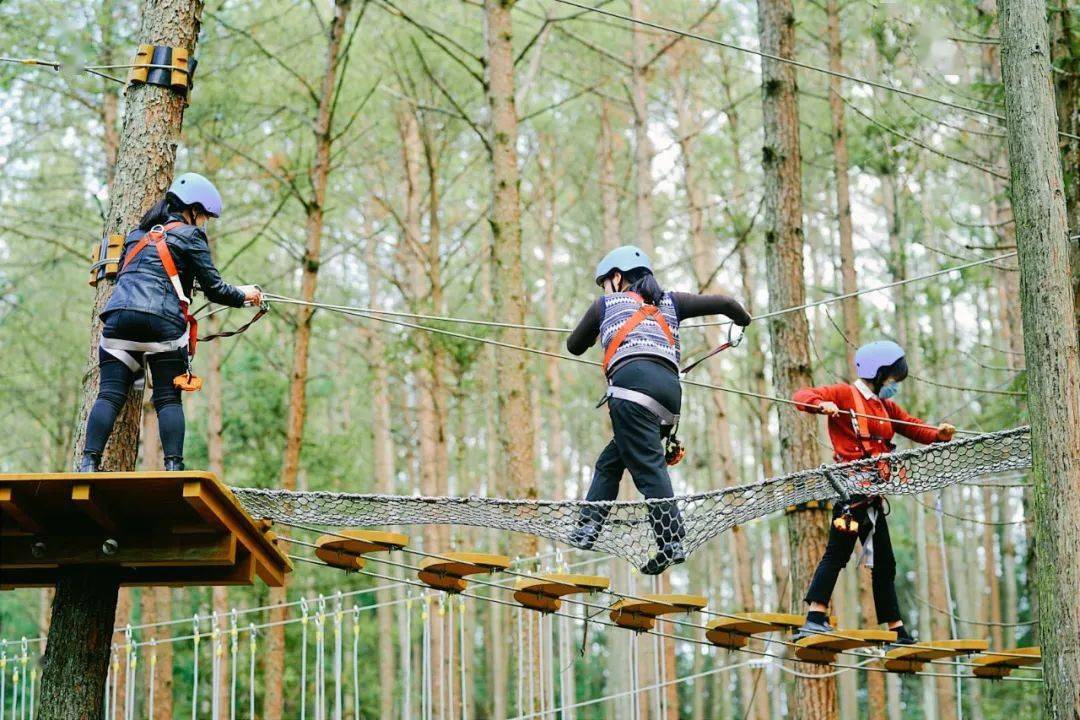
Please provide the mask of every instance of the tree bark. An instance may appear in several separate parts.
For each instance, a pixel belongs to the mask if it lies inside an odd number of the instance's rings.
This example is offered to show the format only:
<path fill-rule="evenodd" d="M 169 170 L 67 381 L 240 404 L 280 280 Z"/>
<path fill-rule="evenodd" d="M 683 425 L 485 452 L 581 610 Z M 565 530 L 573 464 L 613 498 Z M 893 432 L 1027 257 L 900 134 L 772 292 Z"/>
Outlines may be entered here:
<path fill-rule="evenodd" d="M 1049 59 L 1050 47 L 1045 4 L 1039 0 L 999 0 L 999 14 L 1009 151 L 1018 244 L 1026 368 L 1028 373 L 1036 542 L 1040 551 L 1037 574 L 1046 715 L 1057 719 L 1080 715 L 1080 593 L 1080 532 L 1076 529 L 1080 513 L 1080 360 L 1077 342 L 1077 323 L 1069 265 L 1069 236 Z"/>
<path fill-rule="evenodd" d="M 765 239 L 770 311 L 805 304 L 803 206 L 796 77 L 792 65 L 762 58 L 762 88 L 764 131 L 763 165 L 766 216 Z M 773 378 L 777 394 L 787 399 L 799 388 L 812 384 L 806 313 L 798 312 L 773 318 L 768 325 L 773 349 Z M 792 591 L 801 593 L 824 550 L 829 518 L 824 509 L 800 510 L 788 516 Z M 818 457 L 813 417 L 799 414 L 791 405 L 779 406 L 779 442 L 785 472 L 817 466 Z M 795 18 L 791 0 L 758 0 L 760 48 L 773 56 L 793 58 L 795 45 Z M 795 717 L 807 720 L 837 716 L 836 682 L 834 678 L 798 678 L 791 704 Z M 822 668 L 806 665 L 802 669 L 811 674 L 821 674 Z"/>
<path fill-rule="evenodd" d="M 1080 327 L 1080 140 L 1075 136 L 1080 136 L 1080 11 L 1073 2 L 1051 3 L 1052 60 L 1057 71 L 1054 75 L 1059 128 L 1074 137 L 1060 137 L 1065 187 L 1065 201 L 1070 239 L 1069 244 L 1072 288 L 1076 321 Z"/>
<path fill-rule="evenodd" d="M 333 115 L 336 94 L 335 90 L 347 17 L 351 7 L 351 0 L 335 0 L 333 16 L 328 27 L 325 60 L 313 122 L 315 158 L 310 170 L 311 194 L 305 201 L 305 231 L 306 239 L 301 278 L 301 299 L 307 302 L 315 300 L 324 226 L 325 197 L 331 166 Z M 286 440 L 279 487 L 289 490 L 296 489 L 299 472 L 307 407 L 306 396 L 312 320 L 314 309 L 308 306 L 299 306 L 296 313 L 286 426 Z M 268 629 L 266 678 L 282 678 L 284 669 L 284 625 L 277 624 Z M 266 720 L 280 720 L 283 712 L 283 683 L 269 682 L 264 697 L 264 713 Z M 286 600 L 285 586 L 270 590 L 270 604 L 279 606 Z M 279 623 L 285 619 L 285 608 L 276 608 L 270 611 L 270 620 Z"/>
<path fill-rule="evenodd" d="M 621 245 L 621 233 L 619 221 L 619 201 L 618 182 L 615 175 L 615 162 L 614 158 L 619 142 L 618 136 L 612 133 L 610 116 L 611 112 L 610 104 L 605 100 L 601 102 L 599 155 L 600 175 L 599 181 L 601 196 L 603 245 L 605 254 Z"/>
<path fill-rule="evenodd" d="M 39 708 L 40 718 L 100 718 L 119 583 L 105 570 L 70 569 L 62 571 L 58 580 L 47 649 L 43 661 Z M 185 101 L 170 89 L 152 85 L 128 86 L 125 117 L 110 195 L 110 205 L 103 234 L 126 233 L 167 188 L 171 180 Z M 139 42 L 184 47 L 194 53 L 202 4 L 199 0 L 166 0 L 142 3 Z M 133 470 L 137 456 L 142 393 L 132 391 L 119 417 L 103 456 L 103 467 L 113 470 Z M 86 420 L 98 390 L 97 345 L 101 330 L 99 314 L 113 292 L 113 283 L 97 284 L 91 319 L 91 340 L 75 439 L 73 462 L 77 463 L 85 445 Z"/>
<path fill-rule="evenodd" d="M 631 27 L 632 37 L 632 52 L 631 65 L 632 75 L 631 92 L 635 146 L 634 150 L 636 194 L 635 208 L 637 224 L 637 243 L 650 258 L 654 253 L 652 193 L 653 189 L 652 168 L 653 148 L 648 133 L 648 109 L 647 48 L 644 30 L 640 24 L 634 22 Z M 630 13 L 634 19 L 644 19 L 643 0 L 630 0 Z"/>
<path fill-rule="evenodd" d="M 843 294 L 853 293 L 856 289 L 856 276 L 849 183 L 849 160 L 844 106 L 841 93 L 843 81 L 837 76 L 832 74 L 829 78 L 829 104 L 832 127 L 832 140 L 839 239 L 839 260 Z M 843 72 L 843 48 L 840 27 L 840 8 L 837 0 L 828 0 L 826 5 L 829 69 L 836 73 Z M 842 321 L 844 332 L 850 344 L 846 344 L 847 365 L 851 369 L 854 365 L 854 346 L 859 345 L 859 313 L 858 298 L 852 297 L 841 301 Z"/>

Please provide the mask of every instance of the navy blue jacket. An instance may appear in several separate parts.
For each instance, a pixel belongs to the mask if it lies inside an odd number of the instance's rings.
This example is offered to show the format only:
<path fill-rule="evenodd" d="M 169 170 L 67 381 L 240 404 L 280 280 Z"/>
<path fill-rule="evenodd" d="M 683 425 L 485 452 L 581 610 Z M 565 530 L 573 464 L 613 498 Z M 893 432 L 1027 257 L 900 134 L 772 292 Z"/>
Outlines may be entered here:
<path fill-rule="evenodd" d="M 131 310 L 150 314 L 173 320 L 183 317 L 178 298 L 153 244 L 149 244 L 131 262 L 126 269 L 119 273 L 115 289 L 101 315 L 118 310 Z M 202 228 L 185 224 L 166 233 L 165 239 L 186 296 L 191 299 L 195 279 L 208 300 L 215 303 L 235 307 L 242 307 L 246 297 L 241 290 L 223 280 L 213 263 L 207 238 Z M 120 262 L 121 267 L 135 244 L 144 236 L 145 232 L 137 229 L 127 236 Z M 184 221 L 180 215 L 172 215 L 167 222 Z"/>

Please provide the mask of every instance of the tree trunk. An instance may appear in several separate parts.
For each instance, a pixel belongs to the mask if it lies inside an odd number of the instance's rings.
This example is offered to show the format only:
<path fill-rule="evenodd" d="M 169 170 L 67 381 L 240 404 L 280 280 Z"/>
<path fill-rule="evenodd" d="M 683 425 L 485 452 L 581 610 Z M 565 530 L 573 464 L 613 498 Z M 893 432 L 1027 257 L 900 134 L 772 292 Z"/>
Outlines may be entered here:
<path fill-rule="evenodd" d="M 328 28 L 325 60 L 313 124 L 315 159 L 310 171 L 312 194 L 305 202 L 306 221 L 305 228 L 306 241 L 301 280 L 301 299 L 309 303 L 315 299 L 321 254 L 326 190 L 331 167 L 332 132 L 335 90 L 344 33 L 351 0 L 335 0 L 333 17 Z M 287 490 L 296 490 L 307 408 L 306 397 L 312 318 L 315 310 L 308 306 L 299 306 L 296 312 L 296 325 L 293 334 L 293 351 L 289 389 L 285 450 L 283 455 L 280 487 Z M 266 678 L 282 678 L 284 673 L 284 625 L 278 624 L 268 629 Z M 283 687 L 281 682 L 269 682 L 264 697 L 264 713 L 266 720 L 280 720 L 283 712 Z M 281 605 L 286 599 L 285 586 L 270 590 L 270 604 Z M 285 619 L 285 608 L 276 608 L 270 611 L 270 621 L 279 623 Z"/>
<path fill-rule="evenodd" d="M 766 216 L 765 239 L 770 311 L 805 303 L 800 141 L 795 71 L 791 65 L 762 58 L 762 87 L 764 131 L 763 165 Z M 806 313 L 798 312 L 773 318 L 769 324 L 773 353 L 773 377 L 777 394 L 788 399 L 798 388 L 812 384 Z M 808 585 L 811 573 L 824 552 L 829 518 L 824 509 L 800 510 L 788 516 L 789 541 L 791 550 L 791 582 L 796 593 Z M 817 466 L 818 457 L 813 417 L 798 414 L 792 405 L 779 406 L 779 438 L 784 470 L 788 472 Z M 791 0 L 758 0 L 760 46 L 763 52 L 792 59 L 795 54 L 795 18 Z M 795 717 L 807 720 L 837 716 L 836 678 L 798 678 L 791 704 Z M 820 667 L 806 665 L 801 668 L 812 675 L 824 672 Z"/>
<path fill-rule="evenodd" d="M 612 133 L 610 116 L 611 112 L 609 103 L 605 100 L 601 101 L 599 154 L 600 176 L 599 180 L 601 196 L 603 245 L 605 254 L 621 245 L 621 233 L 619 221 L 619 193 L 618 182 L 615 175 L 615 154 L 620 138 Z"/>
<path fill-rule="evenodd" d="M 62 570 L 58 581 L 47 648 L 43 661 L 39 708 L 41 718 L 101 718 L 118 584 L 108 571 L 79 569 Z M 124 123 L 110 196 L 110 206 L 103 234 L 126 233 L 149 207 L 161 197 L 171 180 L 185 101 L 170 89 L 147 84 L 128 87 Z M 198 0 L 166 0 L 142 3 L 139 42 L 185 47 L 194 54 L 202 3 Z M 137 455 L 142 393 L 132 392 L 119 416 L 103 457 L 103 467 L 113 470 L 133 470 Z M 77 462 L 84 448 L 86 420 L 98 390 L 97 346 L 101 328 L 99 315 L 112 293 L 113 283 L 98 283 L 91 320 L 91 340 L 75 439 L 73 462 Z"/>
<path fill-rule="evenodd" d="M 1080 367 L 1074 299 L 1068 263 L 1068 228 L 1049 60 L 1049 40 L 1045 4 L 1039 0 L 1000 0 L 999 6 L 1009 151 L 1018 246 L 1026 366 L 1028 374 L 1036 541 L 1040 552 L 1037 574 L 1046 715 L 1056 718 L 1075 717 L 1080 710 L 1080 593 L 1080 533 L 1076 527 L 1080 514 Z"/>
<path fill-rule="evenodd" d="M 929 578 L 928 594 L 927 601 L 933 606 L 925 609 L 930 615 L 933 632 L 932 639 L 941 640 L 953 637 L 950 618 L 941 611 L 956 612 L 950 605 L 947 587 L 946 568 L 944 562 L 944 540 L 939 523 L 939 518 L 934 511 L 920 508 L 920 512 L 925 513 L 927 567 Z M 957 716 L 957 711 L 954 685 L 951 679 L 946 677 L 935 677 L 938 716 L 939 720 L 954 720 Z"/>
<path fill-rule="evenodd" d="M 653 147 L 648 135 L 648 108 L 647 53 L 646 38 L 643 27 L 637 23 L 631 25 L 632 41 L 632 81 L 631 94 L 635 143 L 634 149 L 636 193 L 635 209 L 637 224 L 637 243 L 650 258 L 654 253 L 652 195 L 654 186 L 651 166 L 653 154 Z M 644 19 L 643 0 L 630 0 L 630 13 L 634 19 Z"/>
<path fill-rule="evenodd" d="M 1080 77 L 1080 11 L 1073 2 L 1052 3 L 1051 16 L 1052 56 L 1057 72 L 1053 75 L 1056 86 L 1056 100 L 1060 130 L 1074 136 L 1067 138 L 1061 136 L 1062 166 L 1065 171 L 1065 202 L 1070 239 L 1069 244 L 1072 286 L 1076 321 L 1080 327 L 1080 138 Z"/>
<path fill-rule="evenodd" d="M 388 369 L 385 357 L 386 348 L 383 334 L 378 327 L 365 334 L 372 376 L 371 389 L 371 424 L 374 470 L 376 491 L 382 494 L 392 494 L 394 490 L 394 464 Z M 392 629 L 394 625 L 393 607 L 386 605 L 391 599 L 391 591 L 381 590 L 376 593 L 377 621 L 383 632 L 379 633 L 379 697 L 380 717 L 392 720 L 398 715 L 394 702 L 396 646 Z M 380 276 L 376 251 L 377 243 L 372 239 L 368 244 L 366 256 L 367 275 L 369 290 L 369 306 L 380 307 Z"/>
<path fill-rule="evenodd" d="M 839 234 L 839 260 L 843 295 L 853 293 L 856 289 L 856 276 L 849 183 L 849 161 L 844 107 L 841 94 L 842 82 L 838 76 L 832 74 L 829 78 L 829 104 L 832 127 L 832 137 L 837 215 Z M 843 50 L 840 28 L 840 8 L 837 0 L 828 0 L 826 6 L 829 61 L 829 69 L 837 74 L 844 71 L 842 60 Z M 852 297 L 841 301 L 842 321 L 844 332 L 850 344 L 845 344 L 848 368 L 854 368 L 854 346 L 859 345 L 859 313 L 858 298 Z"/>

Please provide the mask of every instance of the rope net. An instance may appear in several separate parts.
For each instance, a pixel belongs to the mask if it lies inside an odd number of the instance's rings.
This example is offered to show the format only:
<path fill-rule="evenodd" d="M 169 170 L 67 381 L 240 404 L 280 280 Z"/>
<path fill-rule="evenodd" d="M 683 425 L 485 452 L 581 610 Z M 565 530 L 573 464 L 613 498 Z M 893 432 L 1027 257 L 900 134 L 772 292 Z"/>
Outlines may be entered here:
<path fill-rule="evenodd" d="M 1031 460 L 1029 427 L 1022 427 L 843 464 L 827 466 L 708 492 L 662 499 L 608 502 L 520 500 L 479 497 L 423 497 L 249 488 L 231 488 L 250 515 L 286 524 L 301 523 L 331 527 L 358 527 L 438 524 L 475 526 L 524 533 L 620 557 L 642 568 L 651 562 L 666 567 L 675 544 L 687 555 L 712 538 L 734 527 L 795 505 L 859 495 L 898 495 L 928 492 L 959 483 L 1029 468 Z"/>

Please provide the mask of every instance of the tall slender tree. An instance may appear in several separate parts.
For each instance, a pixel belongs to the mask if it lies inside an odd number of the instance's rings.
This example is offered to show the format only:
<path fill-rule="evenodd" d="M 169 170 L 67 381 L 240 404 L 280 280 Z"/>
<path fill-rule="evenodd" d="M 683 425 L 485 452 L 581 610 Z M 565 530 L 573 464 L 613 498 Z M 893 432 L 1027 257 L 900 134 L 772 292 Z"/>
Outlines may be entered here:
<path fill-rule="evenodd" d="M 777 59 L 762 58 L 762 92 L 764 131 L 763 163 L 766 219 L 765 242 L 770 311 L 805 304 L 803 206 L 797 85 L 794 67 Z M 804 312 L 792 312 L 769 320 L 774 385 L 780 397 L 790 397 L 798 388 L 812 384 L 808 321 Z M 788 516 L 791 578 L 794 594 L 797 598 L 825 549 L 829 515 L 822 509 L 799 509 Z M 790 472 L 819 464 L 813 418 L 800 414 L 790 405 L 779 406 L 779 441 L 784 470 Z M 796 20 L 791 0 L 758 0 L 760 47 L 764 52 L 778 58 L 794 58 Z M 791 706 L 800 720 L 832 719 L 837 715 L 836 678 L 799 677 Z M 824 674 L 820 668 L 806 667 L 807 675 Z"/>
<path fill-rule="evenodd" d="M 1039 553 L 1037 576 L 1041 644 L 1043 656 L 1045 713 L 1050 717 L 1063 720 L 1080 714 L 1080 595 L 1075 591 L 1080 585 L 1080 355 L 1077 342 L 1077 325 L 1069 265 L 1069 233 L 1050 65 L 1050 41 L 1045 4 L 1039 0 L 998 0 L 1013 205 L 1016 221 L 1026 368 L 1028 376 L 1036 541 Z"/>

